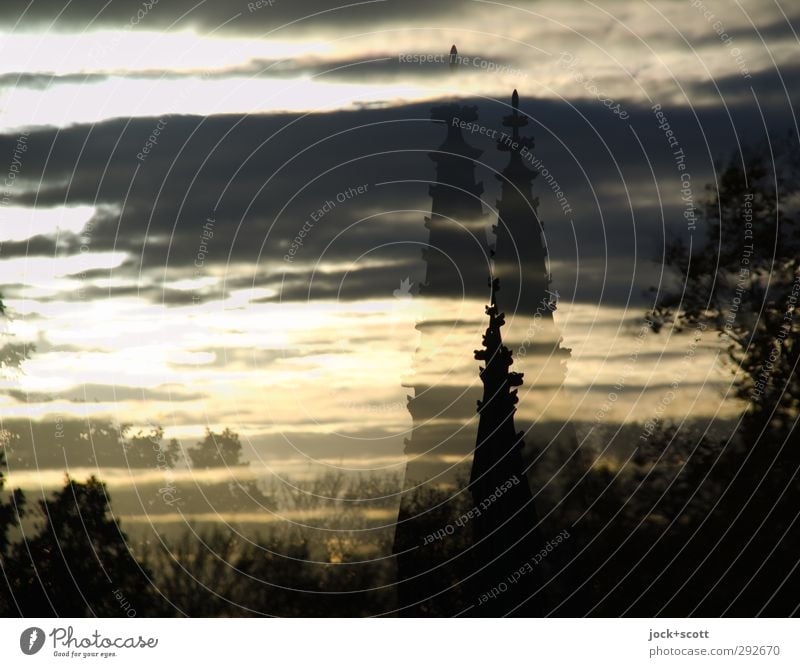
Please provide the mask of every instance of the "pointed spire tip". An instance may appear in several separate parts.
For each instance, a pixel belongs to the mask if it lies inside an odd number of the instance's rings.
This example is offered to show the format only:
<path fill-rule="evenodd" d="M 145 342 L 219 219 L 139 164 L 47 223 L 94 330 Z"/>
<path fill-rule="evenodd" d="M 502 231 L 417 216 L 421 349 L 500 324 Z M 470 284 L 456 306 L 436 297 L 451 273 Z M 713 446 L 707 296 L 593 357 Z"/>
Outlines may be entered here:
<path fill-rule="evenodd" d="M 459 59 L 457 49 L 455 44 L 453 44 L 450 51 L 449 58 L 450 67 L 453 68 L 457 65 Z"/>

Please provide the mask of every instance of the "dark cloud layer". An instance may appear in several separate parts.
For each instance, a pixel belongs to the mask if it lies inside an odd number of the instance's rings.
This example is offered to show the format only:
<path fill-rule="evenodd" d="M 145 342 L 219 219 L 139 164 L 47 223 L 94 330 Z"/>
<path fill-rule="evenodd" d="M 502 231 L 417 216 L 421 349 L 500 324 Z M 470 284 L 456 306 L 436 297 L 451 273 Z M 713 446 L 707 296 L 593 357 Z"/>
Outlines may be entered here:
<path fill-rule="evenodd" d="M 235 32 L 257 34 L 274 31 L 281 35 L 293 32 L 332 30 L 346 26 L 379 25 L 386 22 L 401 20 L 407 22 L 415 16 L 424 16 L 426 20 L 455 11 L 462 12 L 470 6 L 462 0 L 437 0 L 436 4 L 423 0 L 361 0 L 354 2 L 330 2 L 326 0 L 275 0 L 271 3 L 240 0 L 221 2 L 214 0 L 112 0 L 35 0 L 9 0 L 0 4 L 0 19 L 8 30 L 63 30 L 82 31 L 87 28 L 121 28 L 132 24 L 139 29 L 156 30 L 197 27 L 203 31 Z"/>
<path fill-rule="evenodd" d="M 268 59 L 254 58 L 243 64 L 210 70 L 194 70 L 150 69 L 121 72 L 92 72 L 68 74 L 56 74 L 47 72 L 0 74 L 0 88 L 27 88 L 40 90 L 66 84 L 92 84 L 109 80 L 113 76 L 124 75 L 127 80 L 167 80 L 201 76 L 206 80 L 237 78 L 272 78 L 291 79 L 299 77 L 312 77 L 324 81 L 338 81 L 362 83 L 385 83 L 400 79 L 414 79 L 421 78 L 453 80 L 463 71 L 438 62 L 409 62 L 401 59 L 398 53 L 374 53 L 362 57 L 346 58 L 323 58 L 316 56 L 305 56 L 294 58 Z M 492 58 L 493 67 L 513 69 L 514 61 L 498 58 Z"/>
<path fill-rule="evenodd" d="M 94 125 L 32 131 L 15 193 L 14 204 L 45 207 L 78 204 L 103 206 L 81 236 L 60 235 L 58 251 L 52 237 L 2 245 L 2 257 L 56 255 L 113 250 L 129 252 L 128 264 L 113 273 L 134 280 L 133 286 L 94 290 L 96 298 L 135 291 L 157 302 L 185 303 L 194 298 L 210 299 L 238 287 L 273 287 L 281 300 L 386 295 L 406 276 L 422 280 L 421 246 L 428 240 L 422 218 L 431 209 L 427 188 L 436 175 L 428 153 L 442 143 L 443 128 L 429 120 L 429 105 L 418 105 L 323 114 L 190 117 L 165 116 L 157 142 L 146 155 L 143 150 L 159 119 L 141 118 L 114 120 Z M 563 103 L 523 98 L 522 107 L 531 117 L 529 132 L 536 137 L 540 175 L 534 182 L 556 284 L 563 298 L 621 303 L 637 298 L 658 276 L 657 262 L 666 230 L 686 234 L 675 159 L 651 109 L 630 106 L 627 123 L 596 102 Z M 701 203 L 705 184 L 713 179 L 713 160 L 730 155 L 739 141 L 754 142 L 765 132 L 756 106 L 744 100 L 732 102 L 727 110 L 715 107 L 663 109 L 686 155 L 695 201 Z M 473 134 L 467 140 L 484 150 L 477 174 L 485 186 L 484 202 L 493 206 L 500 187 L 494 175 L 508 160 L 485 136 Z M 180 292 L 168 288 L 173 279 L 225 275 L 223 291 Z M 767 130 L 776 137 L 793 123 L 787 107 L 775 103 L 766 109 Z M 480 122 L 494 130 L 509 108 L 503 103 L 471 100 L 479 106 Z M 307 222 L 310 229 L 290 263 L 285 260 L 290 244 Z M 17 136 L 0 137 L 0 155 L 12 155 Z M 534 225 L 517 243 L 522 250 L 539 240 Z M 565 216 L 553 190 L 563 189 L 573 212 Z M 797 73 L 793 68 L 784 75 L 793 81 Z M 486 205 L 487 225 L 495 219 Z"/>

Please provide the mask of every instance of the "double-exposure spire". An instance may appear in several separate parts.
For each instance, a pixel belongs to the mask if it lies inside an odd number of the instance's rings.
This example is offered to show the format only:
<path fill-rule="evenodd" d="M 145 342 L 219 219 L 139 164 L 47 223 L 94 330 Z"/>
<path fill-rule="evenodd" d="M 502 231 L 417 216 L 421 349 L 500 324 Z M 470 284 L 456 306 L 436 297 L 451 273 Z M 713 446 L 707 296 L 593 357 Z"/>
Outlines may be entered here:
<path fill-rule="evenodd" d="M 516 431 L 514 420 L 518 399 L 517 390 L 523 383 L 523 374 L 509 370 L 513 363 L 512 352 L 503 344 L 501 332 L 506 317 L 498 309 L 496 294 L 499 289 L 499 280 L 494 278 L 491 282 L 491 300 L 485 311 L 490 320 L 483 338 L 483 348 L 474 352 L 475 359 L 486 362 L 480 369 L 480 377 L 484 387 L 482 400 L 478 401 L 479 424 L 470 481 L 470 489 L 474 506 L 481 512 L 474 520 L 473 530 L 475 573 L 472 584 L 474 606 L 470 613 L 481 616 L 538 615 L 542 607 L 536 596 L 540 579 L 537 572 L 526 573 L 526 577 L 516 577 L 542 548 L 538 519 L 522 459 L 523 433 Z"/>

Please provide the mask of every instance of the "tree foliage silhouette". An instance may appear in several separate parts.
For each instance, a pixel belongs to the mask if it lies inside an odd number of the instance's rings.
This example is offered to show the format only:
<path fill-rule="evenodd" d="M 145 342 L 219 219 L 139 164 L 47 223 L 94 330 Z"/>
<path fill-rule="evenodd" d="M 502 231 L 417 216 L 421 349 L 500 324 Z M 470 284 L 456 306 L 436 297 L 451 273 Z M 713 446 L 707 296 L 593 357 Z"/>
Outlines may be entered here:
<path fill-rule="evenodd" d="M 164 429 L 160 426 L 152 425 L 149 432 L 141 430 L 134 432 L 132 425 L 126 424 L 120 428 L 121 439 L 127 467 L 142 468 L 154 467 L 167 468 L 173 468 L 180 458 L 180 447 L 177 439 L 173 438 L 165 445 L 161 443 L 164 437 Z"/>
<path fill-rule="evenodd" d="M 732 156 L 720 173 L 718 190 L 709 184 L 703 214 L 707 232 L 704 244 L 690 252 L 683 240 L 676 240 L 667 246 L 666 260 L 679 279 L 679 288 L 664 295 L 658 304 L 653 319 L 657 329 L 674 320 L 680 329 L 703 325 L 715 330 L 727 343 L 727 350 L 734 369 L 744 373 L 736 386 L 737 396 L 748 403 L 748 417 L 771 415 L 768 422 L 788 424 L 796 416 L 800 394 L 796 369 L 797 347 L 795 343 L 800 324 L 796 315 L 800 274 L 800 210 L 797 199 L 800 194 L 800 147 L 794 134 L 784 141 L 771 143 L 767 140 Z"/>
<path fill-rule="evenodd" d="M 8 499 L 4 501 L 1 494 L 0 497 L 0 566 L 4 563 L 8 556 L 8 551 L 10 543 L 10 533 L 19 523 L 24 514 L 25 498 L 24 494 L 21 490 L 15 489 Z M 5 477 L 4 473 L 5 463 L 5 453 L 0 448 L 0 493 L 2 494 L 5 484 Z"/>
<path fill-rule="evenodd" d="M 125 614 L 113 592 L 120 592 L 141 615 L 148 611 L 149 598 L 142 593 L 149 574 L 130 552 L 127 537 L 110 511 L 109 499 L 105 485 L 92 476 L 83 484 L 67 477 L 65 486 L 51 497 L 39 501 L 38 514 L 42 522 L 38 531 L 31 535 L 31 528 L 22 530 L 22 539 L 10 546 L 4 559 L 4 570 L 10 595 L 0 597 L 21 616 L 120 616 Z M 5 614 L 14 613 L 13 609 L 4 609 Z"/>
<path fill-rule="evenodd" d="M 705 565 L 690 574 L 716 594 L 717 606 L 704 606 L 704 614 L 795 614 L 797 602 L 788 591 L 798 585 L 795 545 L 800 537 L 796 520 L 800 512 L 797 476 L 800 465 L 800 446 L 796 426 L 800 404 L 800 319 L 797 307 L 800 294 L 800 149 L 794 134 L 781 141 L 765 140 L 734 155 L 721 169 L 717 188 L 707 186 L 708 197 L 701 214 L 708 234 L 698 249 L 677 240 L 667 247 L 667 263 L 675 272 L 678 288 L 662 297 L 652 316 L 656 330 L 673 322 L 679 330 L 703 326 L 717 333 L 726 346 L 736 394 L 745 406 L 741 422 L 732 442 L 719 443 L 707 472 L 720 491 L 702 528 L 707 551 Z"/>
<path fill-rule="evenodd" d="M 207 427 L 204 439 L 188 450 L 188 454 L 193 468 L 208 468 L 243 465 L 241 459 L 242 445 L 238 434 L 226 427 L 221 433 L 215 433 Z"/>

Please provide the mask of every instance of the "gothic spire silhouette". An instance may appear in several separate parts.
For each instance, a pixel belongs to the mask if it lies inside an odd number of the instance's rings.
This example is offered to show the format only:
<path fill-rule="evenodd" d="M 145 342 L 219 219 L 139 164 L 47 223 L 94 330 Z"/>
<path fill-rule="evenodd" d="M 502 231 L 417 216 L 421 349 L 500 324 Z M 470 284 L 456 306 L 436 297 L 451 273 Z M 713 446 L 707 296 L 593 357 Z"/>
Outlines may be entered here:
<path fill-rule="evenodd" d="M 508 153 L 508 164 L 496 178 L 501 182 L 501 197 L 497 200 L 498 219 L 494 229 L 496 236 L 494 260 L 494 275 L 502 282 L 505 308 L 511 313 L 507 336 L 517 346 L 519 363 L 525 368 L 530 382 L 523 411 L 526 431 L 533 423 L 537 431 L 533 439 L 539 445 L 548 445 L 553 437 L 559 439 L 559 449 L 573 451 L 577 445 L 572 425 L 563 426 L 569 419 L 568 400 L 563 388 L 570 350 L 562 346 L 562 339 L 552 316 L 557 307 L 557 295 L 551 289 L 551 281 L 543 225 L 538 214 L 539 201 L 532 193 L 532 183 L 537 175 L 533 159 L 534 138 L 521 135 L 521 129 L 528 125 L 528 117 L 519 112 L 519 95 L 515 89 L 511 99 L 511 113 L 504 117 L 503 126 L 511 130 L 501 134 L 496 145 L 500 151 Z M 553 452 L 547 461 L 554 462 L 559 458 Z"/>
<path fill-rule="evenodd" d="M 584 484 L 567 481 L 582 479 L 589 464 L 575 432 L 571 402 L 564 386 L 570 350 L 562 346 L 562 338 L 554 320 L 558 296 L 552 289 L 544 227 L 538 215 L 539 200 L 532 194 L 532 184 L 541 168 L 543 174 L 552 174 L 553 166 L 547 167 L 534 157 L 534 139 L 521 133 L 528 124 L 528 117 L 520 111 L 520 96 L 515 89 L 511 98 L 511 113 L 503 117 L 503 126 L 508 129 L 497 140 L 497 149 L 508 154 L 508 161 L 501 174 L 495 175 L 501 184 L 501 197 L 497 202 L 498 218 L 495 230 L 494 274 L 503 286 L 503 303 L 509 318 L 505 339 L 516 351 L 517 365 L 526 372 L 526 389 L 520 401 L 516 422 L 526 435 L 525 444 L 519 446 L 531 488 L 536 494 L 538 509 L 547 520 L 542 527 L 543 535 L 554 535 L 566 528 L 573 530 L 574 523 L 587 506 Z M 548 556 L 548 566 L 564 573 L 550 585 L 555 589 L 575 591 L 576 567 L 574 563 L 578 540 L 574 536 L 552 556 Z M 580 615 L 589 607 L 583 589 L 560 608 L 560 613 Z"/>
<path fill-rule="evenodd" d="M 521 453 L 524 433 L 516 431 L 514 417 L 518 401 L 517 388 L 523 384 L 523 374 L 509 370 L 513 362 L 512 352 L 503 344 L 501 332 L 506 317 L 498 310 L 496 294 L 499 289 L 499 279 L 492 279 L 490 305 L 485 308 L 490 321 L 483 337 L 483 348 L 474 352 L 475 359 L 486 362 L 480 369 L 480 378 L 483 384 L 483 398 L 477 404 L 480 418 L 470 480 L 470 488 L 474 507 L 480 511 L 473 524 L 473 558 L 476 570 L 472 580 L 473 602 L 472 615 L 494 617 L 510 615 L 529 616 L 540 615 L 542 607 L 536 596 L 540 588 L 541 577 L 534 567 L 535 557 L 543 547 L 539 529 L 539 522 L 524 467 Z"/>
<path fill-rule="evenodd" d="M 528 126 L 528 117 L 519 113 L 519 95 L 515 88 L 511 99 L 512 113 L 504 117 L 502 125 L 511 130 L 511 134 L 503 132 L 497 142 L 498 150 L 509 153 L 509 162 L 503 171 L 495 176 L 501 182 L 501 197 L 497 200 L 498 222 L 493 228 L 497 238 L 495 249 L 496 267 L 495 275 L 503 281 L 506 307 L 513 309 L 515 315 L 534 314 L 550 319 L 555 305 L 550 287 L 551 279 L 548 267 L 543 225 L 537 213 L 539 199 L 532 196 L 532 183 L 538 174 L 534 168 L 525 164 L 533 154 L 534 138 L 520 136 L 520 129 Z"/>
<path fill-rule="evenodd" d="M 519 453 L 524 433 L 516 433 L 514 426 L 514 416 L 518 399 L 516 387 L 523 385 L 523 373 L 514 372 L 509 370 L 513 362 L 513 354 L 502 342 L 501 328 L 505 323 L 505 315 L 499 312 L 497 304 L 496 294 L 499 289 L 499 279 L 492 279 L 491 284 L 490 304 L 485 310 L 489 323 L 483 336 L 483 349 L 474 351 L 474 359 L 487 362 L 485 366 L 481 367 L 479 374 L 484 387 L 483 398 L 477 403 L 480 417 L 478 436 L 479 441 L 474 455 L 470 482 L 473 489 L 475 484 L 491 471 L 505 455 L 504 450 Z M 491 441 L 500 442 L 499 447 L 493 450 L 482 445 Z"/>

